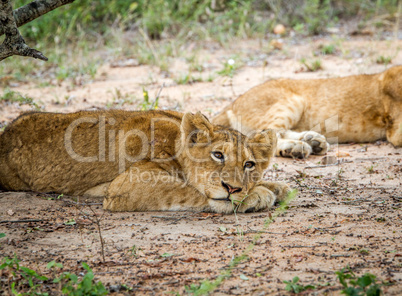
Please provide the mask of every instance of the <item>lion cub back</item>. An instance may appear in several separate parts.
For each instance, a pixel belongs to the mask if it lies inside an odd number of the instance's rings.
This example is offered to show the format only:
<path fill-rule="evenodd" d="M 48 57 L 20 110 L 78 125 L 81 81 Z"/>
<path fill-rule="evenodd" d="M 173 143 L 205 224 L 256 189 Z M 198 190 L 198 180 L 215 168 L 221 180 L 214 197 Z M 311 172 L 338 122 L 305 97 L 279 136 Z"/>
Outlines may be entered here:
<path fill-rule="evenodd" d="M 158 126 L 154 138 L 163 138 L 164 147 L 159 147 L 163 149 L 169 146 L 174 150 L 174 142 L 180 130 L 176 122 L 180 123 L 182 116 L 179 112 L 167 111 L 132 112 L 117 110 L 108 111 L 85 111 L 67 114 L 49 113 L 27 113 L 19 117 L 8 126 L 0 136 L 0 186 L 5 189 L 12 190 L 31 190 L 43 192 L 63 192 L 69 194 L 81 194 L 86 190 L 102 183 L 109 182 L 116 177 L 121 169 L 128 166 L 140 149 L 150 144 L 143 142 L 140 136 L 151 139 L 151 124 L 158 119 L 166 119 L 160 123 L 154 123 Z M 124 145 L 126 140 L 129 148 L 123 151 L 119 148 L 119 144 Z M 119 158 L 124 151 L 125 155 L 123 161 Z M 148 151 L 146 158 L 152 152 Z"/>

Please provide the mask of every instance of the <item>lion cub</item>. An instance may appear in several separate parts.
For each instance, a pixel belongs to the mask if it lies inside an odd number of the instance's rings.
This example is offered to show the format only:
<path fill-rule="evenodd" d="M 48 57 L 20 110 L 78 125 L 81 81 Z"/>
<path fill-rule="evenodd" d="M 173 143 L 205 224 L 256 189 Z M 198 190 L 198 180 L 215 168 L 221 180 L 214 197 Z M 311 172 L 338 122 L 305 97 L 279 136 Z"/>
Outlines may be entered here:
<path fill-rule="evenodd" d="M 276 134 L 270 130 L 256 133 L 250 138 L 237 131 L 212 124 L 200 113 L 195 114 L 166 111 L 132 112 L 116 110 L 109 111 L 81 112 L 68 114 L 46 113 L 29 113 L 21 116 L 11 123 L 0 136 L 0 186 L 7 190 L 29 190 L 104 197 L 104 209 L 115 211 L 149 211 L 182 210 L 232 213 L 235 207 L 238 212 L 258 211 L 272 206 L 275 201 L 286 197 L 289 187 L 285 184 L 263 181 L 262 176 L 276 147 Z"/>
<path fill-rule="evenodd" d="M 402 66 L 395 66 L 379 74 L 369 75 L 358 75 L 339 78 L 302 80 L 280 79 L 266 82 L 253 88 L 241 96 L 212 120 L 213 123 L 236 128 L 246 133 L 251 130 L 269 128 L 277 130 L 278 140 L 277 156 L 304 158 L 312 154 L 325 154 L 329 148 L 326 137 L 331 141 L 340 143 L 351 142 L 369 142 L 386 139 L 395 146 L 402 146 Z"/>

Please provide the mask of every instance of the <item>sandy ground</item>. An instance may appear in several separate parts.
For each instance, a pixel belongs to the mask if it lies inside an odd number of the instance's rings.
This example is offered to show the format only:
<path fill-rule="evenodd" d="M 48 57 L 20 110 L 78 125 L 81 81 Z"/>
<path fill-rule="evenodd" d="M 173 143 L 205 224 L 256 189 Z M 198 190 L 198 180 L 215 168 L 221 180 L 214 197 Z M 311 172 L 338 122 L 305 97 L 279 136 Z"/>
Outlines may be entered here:
<path fill-rule="evenodd" d="M 312 284 L 317 288 L 304 293 L 323 295 L 339 294 L 341 286 L 333 272 L 349 265 L 357 275 L 369 272 L 392 284 L 382 288 L 386 295 L 398 295 L 402 289 L 401 201 L 402 197 L 402 150 L 384 142 L 366 144 L 344 144 L 334 146 L 329 155 L 340 155 L 337 165 L 322 167 L 322 157 L 314 156 L 306 160 L 274 158 L 266 175 L 266 179 L 286 181 L 300 192 L 290 207 L 267 228 L 263 225 L 275 210 L 249 214 L 229 215 L 177 212 L 125 213 L 111 213 L 103 211 L 99 200 L 85 200 L 68 197 L 25 192 L 0 192 L 0 233 L 5 232 L 7 237 L 0 239 L 0 257 L 16 254 L 22 260 L 21 264 L 41 272 L 50 278 L 52 274 L 45 268 L 48 261 L 55 260 L 64 264 L 64 270 L 78 274 L 82 272 L 81 262 L 88 262 L 97 277 L 115 294 L 139 294 L 159 295 L 171 291 L 185 294 L 185 286 L 196 284 L 205 279 L 213 280 L 225 271 L 233 258 L 242 254 L 261 230 L 261 236 L 248 254 L 248 258 L 233 269 L 231 275 L 215 290 L 214 295 L 228 294 L 245 295 L 287 295 L 283 281 L 298 276 L 302 285 Z M 324 69 L 316 72 L 304 72 L 299 59 L 311 56 L 321 44 L 333 43 L 334 39 L 314 39 L 306 45 L 286 40 L 282 51 L 267 51 L 268 41 L 244 40 L 230 49 L 223 49 L 209 43 L 197 50 L 205 71 L 192 75 L 204 77 L 215 76 L 214 81 L 180 85 L 174 81 L 189 71 L 184 57 L 175 59 L 169 75 L 152 66 L 114 67 L 109 62 L 99 69 L 96 79 L 78 86 L 69 81 L 60 84 L 51 82 L 46 88 L 33 83 L 20 84 L 11 89 L 34 98 L 47 111 L 67 112 L 83 109 L 116 107 L 131 110 L 138 110 L 144 86 L 154 98 L 164 82 L 159 107 L 184 111 L 201 111 L 211 117 L 248 89 L 268 79 L 283 77 L 298 78 L 334 77 L 383 71 L 386 67 L 376 63 L 377 56 L 392 56 L 392 65 L 402 64 L 402 42 L 354 39 L 342 40 L 336 55 L 320 56 Z M 29 107 L 0 101 L 0 122 L 6 124 Z M 232 79 L 215 74 L 230 57 L 243 64 Z M 0 284 L 4 294 L 8 294 L 6 271 L 0 272 Z M 98 224 L 104 243 L 105 263 L 102 258 Z M 43 284 L 43 290 L 52 290 L 51 282 Z M 77 224 L 68 225 L 72 218 Z M 191 51 L 194 45 L 189 45 L 186 50 Z M 122 284 L 132 289 L 126 291 Z"/>

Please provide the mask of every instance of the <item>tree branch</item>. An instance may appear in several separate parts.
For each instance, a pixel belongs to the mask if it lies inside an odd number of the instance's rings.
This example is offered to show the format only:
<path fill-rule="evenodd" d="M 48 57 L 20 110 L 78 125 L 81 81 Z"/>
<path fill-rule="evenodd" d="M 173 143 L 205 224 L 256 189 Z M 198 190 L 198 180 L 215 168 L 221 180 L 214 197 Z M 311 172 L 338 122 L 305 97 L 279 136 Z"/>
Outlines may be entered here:
<path fill-rule="evenodd" d="M 17 9 L 13 12 L 17 28 L 47 13 L 52 10 L 64 5 L 74 2 L 76 0 L 36 0 L 28 4 Z M 4 27 L 0 27 L 0 36 L 4 35 Z"/>
<path fill-rule="evenodd" d="M 28 56 L 46 61 L 49 59 L 44 56 L 41 52 L 31 48 L 26 44 L 23 38 L 20 34 L 17 28 L 13 13 L 12 7 L 9 0 L 0 0 L 0 23 L 3 27 L 6 36 L 4 42 L 0 46 L 0 61 L 4 59 L 13 55 Z"/>

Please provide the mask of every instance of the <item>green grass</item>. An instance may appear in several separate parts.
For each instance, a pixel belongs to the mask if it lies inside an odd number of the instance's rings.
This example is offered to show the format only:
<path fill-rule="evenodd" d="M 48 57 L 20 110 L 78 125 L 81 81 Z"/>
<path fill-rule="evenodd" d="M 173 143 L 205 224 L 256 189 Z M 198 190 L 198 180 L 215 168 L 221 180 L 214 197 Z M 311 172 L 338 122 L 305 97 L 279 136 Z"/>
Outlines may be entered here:
<path fill-rule="evenodd" d="M 331 44 L 327 45 L 323 45 L 321 48 L 321 53 L 324 55 L 331 55 L 335 53 L 336 51 L 336 46 L 334 44 Z"/>
<path fill-rule="evenodd" d="M 285 290 L 297 294 L 307 290 L 314 290 L 316 287 L 313 285 L 307 285 L 305 286 L 297 283 L 299 282 L 299 277 L 295 276 L 291 281 L 284 281 L 282 282 L 286 284 Z"/>
<path fill-rule="evenodd" d="M 384 284 L 377 280 L 376 276 L 370 273 L 366 273 L 359 277 L 356 275 L 354 273 L 349 266 L 344 268 L 339 271 L 335 272 L 339 281 L 343 287 L 341 293 L 348 296 L 379 296 L 383 294 L 381 288 Z"/>
<path fill-rule="evenodd" d="M 1 101 L 13 103 L 17 103 L 21 106 L 22 105 L 28 105 L 34 109 L 37 110 L 41 110 L 40 106 L 36 103 L 35 103 L 33 98 L 23 95 L 20 93 L 15 91 L 8 88 L 6 88 L 0 98 L 0 103 Z"/>
<path fill-rule="evenodd" d="M 386 66 L 391 63 L 392 63 L 392 57 L 388 56 L 381 56 L 383 55 L 379 56 L 376 60 L 376 63 L 379 64 L 384 64 Z"/>
<path fill-rule="evenodd" d="M 241 68 L 242 64 L 239 60 L 238 58 L 230 58 L 223 63 L 223 69 L 219 71 L 215 72 L 219 75 L 228 77 L 233 78 L 234 75 L 239 68 Z"/>
<path fill-rule="evenodd" d="M 202 82 L 203 80 L 201 76 L 196 77 L 191 74 L 191 72 L 185 74 L 183 74 L 173 80 L 178 84 L 181 85 L 192 84 L 198 82 Z"/>
<path fill-rule="evenodd" d="M 319 59 L 311 60 L 307 60 L 304 58 L 303 57 L 300 61 L 300 63 L 306 67 L 307 71 L 311 72 L 315 72 L 323 69 L 321 60 Z"/>
<path fill-rule="evenodd" d="M 142 64 L 155 65 L 165 72 L 169 72 L 171 58 L 183 56 L 183 45 L 206 40 L 215 40 L 228 49 L 239 38 L 263 38 L 279 22 L 294 29 L 296 33 L 306 35 L 323 33 L 328 25 L 334 25 L 341 19 L 359 14 L 364 20 L 376 15 L 396 13 L 397 0 L 372 1 L 368 0 L 353 1 L 347 0 L 334 1 L 324 0 L 301 0 L 296 8 L 284 0 L 270 1 L 236 0 L 221 1 L 201 0 L 140 0 L 135 2 L 122 0 L 100 0 L 95 2 L 90 0 L 80 0 L 68 5 L 60 7 L 21 27 L 21 32 L 29 45 L 41 51 L 49 58 L 48 63 L 20 57 L 11 57 L 0 63 L 0 72 L 15 81 L 25 81 L 34 77 L 39 84 L 51 84 L 71 81 L 72 85 L 80 85 L 94 78 L 101 63 L 105 60 L 104 55 L 110 58 L 131 57 L 135 58 Z M 203 71 L 203 66 L 196 61 L 191 63 L 189 72 Z M 230 67 L 225 66 L 220 75 L 229 76 L 234 74 Z M 32 0 L 17 0 L 12 3 L 15 9 Z M 386 64 L 391 62 L 385 57 L 378 62 Z M 322 54 L 331 54 L 332 49 L 327 47 Z M 131 32 L 128 39 L 127 31 Z"/>
<path fill-rule="evenodd" d="M 49 262 L 46 267 L 53 272 L 53 279 L 48 278 L 29 268 L 25 267 L 20 264 L 21 260 L 20 261 L 16 255 L 12 258 L 4 257 L 0 268 L 3 273 L 8 274 L 8 289 L 10 294 L 17 295 L 39 295 L 46 296 L 51 295 L 43 289 L 49 289 L 52 282 L 53 283 L 52 292 L 58 289 L 58 294 L 62 293 L 65 295 L 77 296 L 81 295 L 94 296 L 100 295 L 98 296 L 109 294 L 102 282 L 94 282 L 94 273 L 87 264 L 83 262 L 82 266 L 85 271 L 82 276 L 81 281 L 77 275 L 67 272 L 61 272 L 63 265 L 54 261 Z M 47 285 L 43 285 L 46 281 Z"/>

